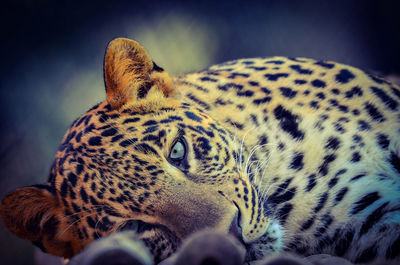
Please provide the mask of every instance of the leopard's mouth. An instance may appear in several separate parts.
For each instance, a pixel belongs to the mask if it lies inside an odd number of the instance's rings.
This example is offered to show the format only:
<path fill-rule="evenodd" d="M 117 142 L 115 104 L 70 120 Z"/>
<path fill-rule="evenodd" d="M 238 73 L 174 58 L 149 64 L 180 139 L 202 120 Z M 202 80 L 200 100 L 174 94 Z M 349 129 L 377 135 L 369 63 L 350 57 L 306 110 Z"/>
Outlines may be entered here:
<path fill-rule="evenodd" d="M 257 245 L 261 243 L 262 243 L 263 239 L 261 239 L 265 236 L 263 236 L 254 242 L 250 243 L 246 243 L 243 239 L 242 234 L 242 229 L 240 225 L 240 220 L 241 216 L 240 209 L 236 203 L 234 202 L 235 206 L 237 207 L 237 211 L 233 219 L 229 229 L 228 233 L 236 238 L 242 245 L 245 248 L 246 252 L 245 258 L 245 262 L 249 262 L 254 261 L 260 258 L 260 253 L 254 250 L 257 249 Z"/>
<path fill-rule="evenodd" d="M 283 247 L 283 230 L 278 220 L 272 218 L 272 212 L 271 205 L 266 201 L 262 198 L 259 197 L 259 200 L 264 201 L 263 206 L 263 215 L 269 218 L 269 223 L 267 228 L 264 234 L 254 241 L 250 243 L 246 243 L 241 241 L 246 250 L 245 262 L 249 262 L 253 261 L 260 260 L 268 256 L 281 251 Z"/>
<path fill-rule="evenodd" d="M 281 252 L 284 245 L 283 240 L 284 234 L 284 230 L 279 221 L 279 220 L 272 218 L 272 210 L 270 206 L 264 201 L 264 215 L 269 218 L 269 222 L 268 227 L 263 235 L 253 242 L 249 244 L 245 244 L 246 252 L 245 261 L 248 262 L 257 260 L 261 260 L 270 255 Z"/>
<path fill-rule="evenodd" d="M 252 261 L 256 259 L 251 253 L 251 244 L 247 244 L 246 241 L 245 243 L 242 237 L 242 230 L 239 224 L 240 224 L 240 212 L 237 213 L 239 214 L 236 214 L 233 220 L 229 229 L 228 233 L 236 238 L 242 245 L 245 248 L 246 252 L 245 261 L 248 262 Z"/>

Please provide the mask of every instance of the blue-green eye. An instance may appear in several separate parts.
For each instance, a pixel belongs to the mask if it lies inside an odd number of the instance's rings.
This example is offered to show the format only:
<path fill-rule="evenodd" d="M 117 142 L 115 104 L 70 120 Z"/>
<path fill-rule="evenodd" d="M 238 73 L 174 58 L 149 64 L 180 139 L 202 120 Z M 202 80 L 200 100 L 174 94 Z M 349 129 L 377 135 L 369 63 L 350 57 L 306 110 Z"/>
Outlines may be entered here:
<path fill-rule="evenodd" d="M 169 158 L 173 161 L 175 162 L 179 162 L 183 160 L 185 158 L 186 152 L 186 148 L 184 143 L 183 140 L 178 140 L 173 146 L 170 152 Z"/>

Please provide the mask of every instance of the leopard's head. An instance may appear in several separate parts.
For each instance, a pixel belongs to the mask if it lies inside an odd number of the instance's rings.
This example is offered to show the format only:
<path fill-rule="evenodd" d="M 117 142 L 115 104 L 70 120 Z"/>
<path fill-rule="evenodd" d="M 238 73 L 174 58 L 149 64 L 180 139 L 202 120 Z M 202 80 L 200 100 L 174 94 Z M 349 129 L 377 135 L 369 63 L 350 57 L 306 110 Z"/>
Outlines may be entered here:
<path fill-rule="evenodd" d="M 154 63 L 144 49 L 134 41 L 120 38 L 112 41 L 107 48 L 104 63 L 104 72 L 107 100 L 94 107 L 74 122 L 66 134 L 54 160 L 48 183 L 18 189 L 5 197 L 0 208 L 0 215 L 6 226 L 18 236 L 31 241 L 48 253 L 69 258 L 78 253 L 92 241 L 113 232 L 128 229 L 135 230 L 154 255 L 156 262 L 164 259 L 176 250 L 182 240 L 190 234 L 201 229 L 208 228 L 236 235 L 248 249 L 247 260 L 258 258 L 280 247 L 280 227 L 271 220 L 263 204 L 245 172 L 238 167 L 237 160 L 240 154 L 232 133 L 207 114 L 207 109 L 201 108 L 201 104 L 195 104 L 185 101 L 185 95 L 180 92 L 178 83 L 174 83 L 166 72 Z"/>

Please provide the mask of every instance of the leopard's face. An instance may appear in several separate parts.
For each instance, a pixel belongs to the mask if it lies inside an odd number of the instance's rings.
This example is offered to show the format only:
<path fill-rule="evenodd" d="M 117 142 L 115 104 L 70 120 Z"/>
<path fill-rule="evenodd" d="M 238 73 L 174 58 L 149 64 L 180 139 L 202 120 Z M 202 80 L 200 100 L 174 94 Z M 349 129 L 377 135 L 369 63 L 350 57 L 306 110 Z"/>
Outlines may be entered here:
<path fill-rule="evenodd" d="M 63 192 L 69 203 L 79 206 L 69 209 L 73 215 L 81 210 L 81 218 L 93 212 L 81 208 L 92 209 L 100 206 L 101 210 L 90 216 L 93 222 L 85 218 L 76 224 L 77 229 L 89 236 L 84 240 L 91 240 L 119 229 L 131 228 L 133 223 L 139 235 L 151 249 L 157 260 L 163 259 L 174 250 L 181 240 L 195 231 L 206 228 L 211 228 L 221 231 L 234 233 L 245 243 L 251 244 L 265 234 L 269 224 L 269 219 L 265 214 L 257 193 L 238 163 L 240 152 L 240 145 L 235 149 L 234 136 L 201 110 L 184 103 L 173 102 L 173 107 L 163 107 L 156 111 L 138 112 L 136 106 L 127 106 L 116 111 L 111 109 L 104 103 L 88 113 L 75 123 L 66 136 L 57 160 L 63 162 L 57 167 L 76 174 L 76 182 L 75 186 L 64 175 L 59 175 L 54 171 L 56 187 L 58 191 L 71 189 L 77 196 L 72 197 L 69 192 Z M 160 244 L 154 243 L 163 238 L 164 247 L 160 253 Z M 88 127 L 94 128 L 85 134 Z M 83 198 L 94 198 L 85 202 Z M 108 218 L 108 222 L 103 222 L 103 218 Z M 110 216 L 109 211 L 117 213 Z M 81 172 L 75 172 L 79 166 Z M 85 126 L 86 119 L 91 119 Z"/>
<path fill-rule="evenodd" d="M 90 110 L 73 124 L 65 136 L 58 152 L 47 184 L 21 189 L 9 195 L 3 202 L 2 215 L 7 226 L 19 236 L 31 240 L 47 252 L 61 256 L 70 257 L 78 253 L 93 240 L 119 230 L 129 229 L 134 230 L 150 249 L 157 261 L 164 259 L 176 250 L 182 240 L 194 232 L 205 228 L 234 233 L 248 248 L 247 260 L 257 259 L 280 248 L 280 228 L 268 215 L 255 189 L 249 182 L 248 173 L 238 161 L 244 160 L 234 134 L 220 125 L 202 110 L 181 101 L 166 73 L 152 62 L 135 42 L 124 40 L 118 40 L 111 43 L 106 55 L 105 74 L 108 100 Z M 16 209 L 12 215 L 5 207 Z M 118 74 L 119 67 L 125 68 Z"/>

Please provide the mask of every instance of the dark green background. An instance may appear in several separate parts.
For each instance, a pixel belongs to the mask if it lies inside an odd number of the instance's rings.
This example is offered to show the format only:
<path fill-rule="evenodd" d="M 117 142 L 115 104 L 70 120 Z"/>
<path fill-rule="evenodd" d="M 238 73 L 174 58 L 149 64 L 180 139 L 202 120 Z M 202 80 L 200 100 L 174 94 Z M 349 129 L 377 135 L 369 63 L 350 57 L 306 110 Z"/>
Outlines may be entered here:
<path fill-rule="evenodd" d="M 237 58 L 276 55 L 310 57 L 318 59 L 333 60 L 385 74 L 400 73 L 400 51 L 399 10 L 394 1 L 356 1 L 346 0 L 324 1 L 214 1 L 136 1 L 30 0 L 14 1 L 8 0 L 1 3 L 0 23 L 1 27 L 0 129 L 0 198 L 17 187 L 45 181 L 54 155 L 65 131 L 73 120 L 96 103 L 104 99 L 104 90 L 102 78 L 102 60 L 105 47 L 112 38 L 122 36 L 137 40 L 143 44 L 157 63 L 171 73 L 181 73 L 203 68 L 211 64 Z M 13 236 L 0 223 L 0 264 L 33 264 L 31 244 Z"/>

